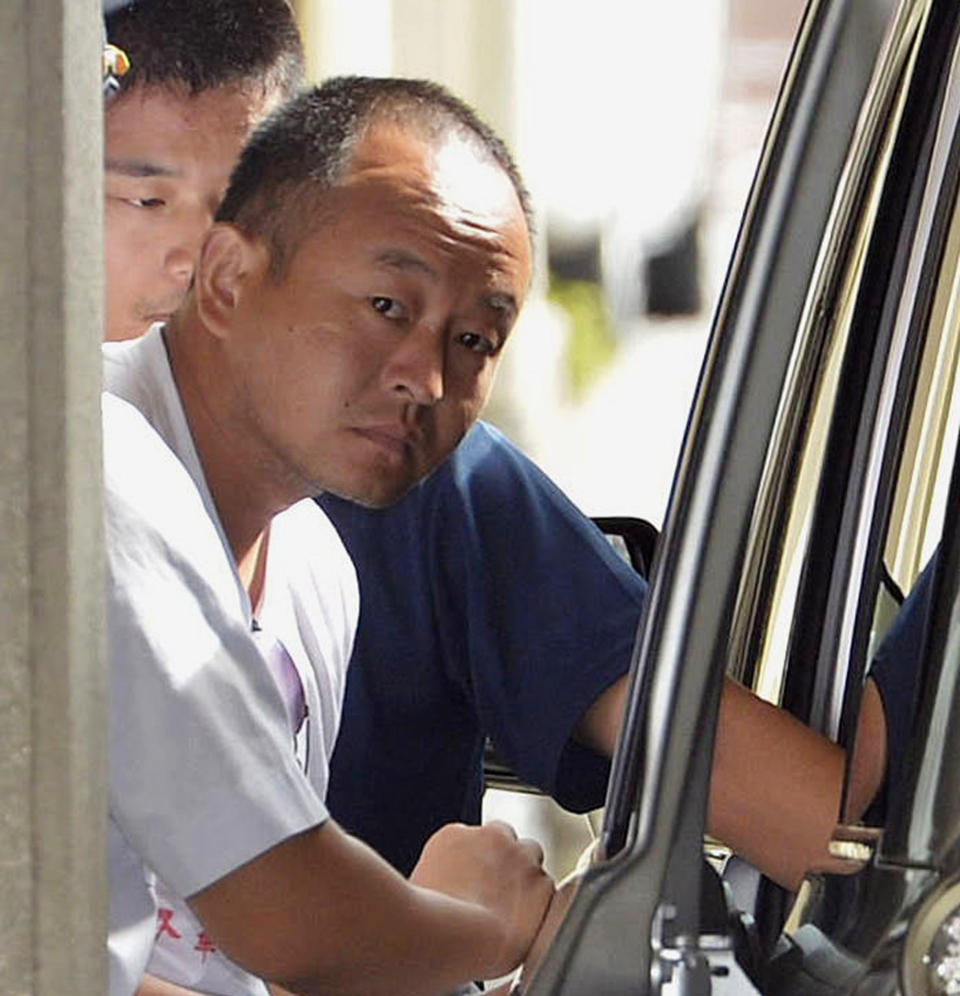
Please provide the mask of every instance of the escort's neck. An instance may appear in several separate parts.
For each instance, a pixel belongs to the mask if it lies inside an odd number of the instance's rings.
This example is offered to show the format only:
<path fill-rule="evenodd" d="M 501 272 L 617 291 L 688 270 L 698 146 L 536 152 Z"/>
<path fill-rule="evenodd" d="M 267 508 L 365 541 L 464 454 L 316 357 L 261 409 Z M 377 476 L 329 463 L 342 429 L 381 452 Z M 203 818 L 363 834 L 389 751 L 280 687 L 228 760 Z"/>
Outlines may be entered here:
<path fill-rule="evenodd" d="M 298 488 L 285 481 L 274 460 L 256 445 L 256 435 L 250 431 L 249 422 L 232 402 L 230 377 L 218 355 L 218 340 L 197 325 L 188 308 L 181 311 L 164 330 L 164 339 L 173 376 L 207 484 L 244 585 L 251 593 L 251 602 L 256 605 L 252 589 L 256 589 L 258 576 L 262 586 L 262 564 L 266 532 L 273 517 L 304 496 Z"/>

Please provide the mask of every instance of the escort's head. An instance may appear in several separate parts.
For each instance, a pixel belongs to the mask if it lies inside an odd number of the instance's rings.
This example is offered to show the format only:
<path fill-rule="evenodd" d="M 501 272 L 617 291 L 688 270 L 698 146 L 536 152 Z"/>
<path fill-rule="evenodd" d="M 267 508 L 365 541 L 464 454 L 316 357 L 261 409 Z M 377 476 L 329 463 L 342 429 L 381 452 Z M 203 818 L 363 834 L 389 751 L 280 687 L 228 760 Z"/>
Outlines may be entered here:
<path fill-rule="evenodd" d="M 472 110 L 439 86 L 419 80 L 336 78 L 284 105 L 259 128 L 244 151 L 203 249 L 193 296 L 198 321 L 217 354 L 218 384 L 246 438 L 277 463 L 272 473 L 288 477 L 293 493 L 328 491 L 374 506 L 395 501 L 450 453 L 477 416 L 489 392 L 495 368 L 528 288 L 532 260 L 528 197 L 506 147 Z"/>
<path fill-rule="evenodd" d="M 140 335 L 153 321 L 166 319 L 180 303 L 190 282 L 203 235 L 209 227 L 243 143 L 266 112 L 299 87 L 303 76 L 303 54 L 296 23 L 287 0 L 136 0 L 106 16 L 107 39 L 129 57 L 130 69 L 119 79 L 119 89 L 105 111 L 105 191 L 106 339 L 124 339 Z"/>

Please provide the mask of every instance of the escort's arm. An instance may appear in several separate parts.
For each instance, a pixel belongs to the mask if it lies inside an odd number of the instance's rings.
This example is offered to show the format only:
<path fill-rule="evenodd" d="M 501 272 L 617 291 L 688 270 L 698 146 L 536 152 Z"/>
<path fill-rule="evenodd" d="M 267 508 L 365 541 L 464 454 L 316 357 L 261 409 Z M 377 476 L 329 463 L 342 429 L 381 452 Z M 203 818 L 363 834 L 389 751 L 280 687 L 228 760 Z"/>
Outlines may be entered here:
<path fill-rule="evenodd" d="M 186 988 L 153 975 L 146 974 L 142 979 L 137 989 L 136 996 L 204 996 L 199 991 Z M 293 996 L 288 991 L 276 985 L 267 984 L 272 996 Z"/>
<path fill-rule="evenodd" d="M 844 750 L 769 703 L 725 677 L 721 698 L 714 751 L 707 820 L 709 831 L 774 880 L 789 888 L 795 888 L 807 870 L 830 867 L 827 845 L 838 819 L 845 766 Z M 864 690 L 848 795 L 847 819 L 858 818 L 879 789 L 886 766 L 886 731 L 881 698 L 873 681 L 868 679 Z M 627 679 L 617 681 L 588 709 L 575 733 L 581 743 L 601 753 L 612 753 L 625 703 Z"/>
<path fill-rule="evenodd" d="M 503 975 L 519 965 L 537 933 L 554 891 L 552 882 L 541 868 L 542 851 L 533 841 L 517 841 L 511 829 L 495 822 L 476 829 L 455 825 L 442 828 L 428 843 L 408 882 L 369 849 L 330 822 L 286 840 L 188 899 L 211 938 L 228 956 L 249 971 L 296 993 L 334 996 L 376 996 L 381 993 L 440 994 L 472 978 L 490 978 Z"/>
<path fill-rule="evenodd" d="M 155 976 L 147 974 L 142 979 L 137 989 L 136 996 L 198 996 L 197 991 L 188 989 Z"/>

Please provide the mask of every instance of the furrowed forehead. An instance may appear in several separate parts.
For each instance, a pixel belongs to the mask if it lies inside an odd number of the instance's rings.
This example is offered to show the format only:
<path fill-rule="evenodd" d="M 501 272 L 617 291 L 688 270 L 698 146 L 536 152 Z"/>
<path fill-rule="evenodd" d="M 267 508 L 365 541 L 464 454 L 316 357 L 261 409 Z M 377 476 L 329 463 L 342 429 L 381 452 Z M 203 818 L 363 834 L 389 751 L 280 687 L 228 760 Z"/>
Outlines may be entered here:
<path fill-rule="evenodd" d="M 412 139 L 418 139 L 449 161 L 448 177 L 451 183 L 459 182 L 466 190 L 473 182 L 488 183 L 493 176 L 506 178 L 512 188 L 525 223 L 531 260 L 534 254 L 534 218 L 527 191 L 509 153 L 497 136 L 478 120 L 474 122 L 442 104 L 421 103 L 404 96 L 391 96 L 373 102 L 364 112 L 352 138 L 348 143 L 348 155 L 340 172 L 343 178 L 361 161 L 365 143 L 375 139 L 378 133 L 392 129 Z"/>

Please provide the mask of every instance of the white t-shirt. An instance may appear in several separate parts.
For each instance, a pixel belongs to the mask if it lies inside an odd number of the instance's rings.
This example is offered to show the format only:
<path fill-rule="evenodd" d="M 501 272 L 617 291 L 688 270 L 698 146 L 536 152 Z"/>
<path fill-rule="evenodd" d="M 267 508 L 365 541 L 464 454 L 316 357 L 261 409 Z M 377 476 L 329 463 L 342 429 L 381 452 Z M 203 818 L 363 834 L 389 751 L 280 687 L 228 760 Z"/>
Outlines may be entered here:
<path fill-rule="evenodd" d="M 281 639 L 300 677 L 308 718 L 305 728 L 306 778 L 294 753 L 286 703 L 251 634 L 252 612 L 204 479 L 157 327 L 140 340 L 104 345 L 106 389 L 136 406 L 156 432 L 117 397 L 104 397 L 104 442 L 108 581 L 108 635 L 111 664 L 111 795 L 110 818 L 111 900 L 111 995 L 133 992 L 156 937 L 158 971 L 177 982 L 230 993 L 263 992 L 263 986 L 210 948 L 182 900 L 270 847 L 326 819 L 323 797 L 358 611 L 358 591 L 353 567 L 331 524 L 312 501 L 301 502 L 275 518 L 271 526 L 262 604 L 256 616 L 268 635 Z M 154 883 L 150 868 L 163 877 Z"/>

